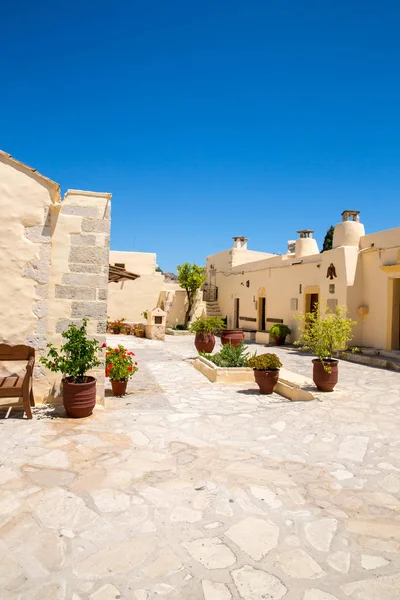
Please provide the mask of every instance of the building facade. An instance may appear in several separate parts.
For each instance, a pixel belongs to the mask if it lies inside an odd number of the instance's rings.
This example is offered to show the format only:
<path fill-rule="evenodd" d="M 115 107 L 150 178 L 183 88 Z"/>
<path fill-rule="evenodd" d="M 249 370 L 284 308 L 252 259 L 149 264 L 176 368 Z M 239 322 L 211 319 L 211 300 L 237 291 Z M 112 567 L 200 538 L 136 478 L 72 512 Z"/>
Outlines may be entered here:
<path fill-rule="evenodd" d="M 59 347 L 62 342 L 61 334 L 71 322 L 80 325 L 83 317 L 89 317 L 88 332 L 102 344 L 105 340 L 107 307 L 110 214 L 111 194 L 74 190 L 68 190 L 61 200 L 59 185 L 6 153 L 0 153 L 0 342 L 13 345 L 22 344 L 32 346 L 36 349 L 36 366 L 34 372 L 34 389 L 36 402 L 53 402 L 60 398 L 60 375 L 47 371 L 38 359 L 46 352 L 46 346 L 49 341 Z M 104 397 L 104 352 L 101 352 L 101 364 L 93 373 L 97 379 L 98 401 Z M 5 375 L 22 366 L 4 362 L 0 367 L 0 373 Z"/>
<path fill-rule="evenodd" d="M 288 242 L 288 251 L 283 256 L 251 251 L 247 247 L 247 237 L 235 237 L 232 248 L 207 257 L 207 282 L 209 290 L 215 290 L 221 313 L 227 317 L 229 327 L 242 328 L 259 341 L 269 341 L 268 330 L 273 323 L 286 323 L 292 330 L 292 342 L 297 336 L 296 314 L 311 311 L 317 302 L 323 302 L 331 309 L 338 305 L 347 305 L 350 316 L 356 321 L 353 344 L 388 350 L 398 350 L 400 346 L 400 227 L 366 235 L 357 211 L 346 210 L 342 214 L 342 219 L 335 227 L 332 250 L 320 253 L 312 230 L 299 230 L 297 240 Z"/>

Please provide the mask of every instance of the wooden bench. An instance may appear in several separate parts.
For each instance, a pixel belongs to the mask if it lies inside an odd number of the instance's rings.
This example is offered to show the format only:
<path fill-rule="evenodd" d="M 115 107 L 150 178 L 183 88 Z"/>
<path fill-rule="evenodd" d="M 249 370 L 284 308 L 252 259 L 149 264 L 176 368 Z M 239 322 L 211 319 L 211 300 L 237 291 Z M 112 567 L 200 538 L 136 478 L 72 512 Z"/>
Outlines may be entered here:
<path fill-rule="evenodd" d="M 33 391 L 33 370 L 35 362 L 35 349 L 31 347 L 23 345 L 12 346 L 7 344 L 0 344 L 0 362 L 5 361 L 26 361 L 27 363 L 25 375 L 21 376 L 0 376 L 0 398 L 18 398 L 22 397 L 24 410 L 28 419 L 32 419 L 31 406 L 35 406 Z"/>

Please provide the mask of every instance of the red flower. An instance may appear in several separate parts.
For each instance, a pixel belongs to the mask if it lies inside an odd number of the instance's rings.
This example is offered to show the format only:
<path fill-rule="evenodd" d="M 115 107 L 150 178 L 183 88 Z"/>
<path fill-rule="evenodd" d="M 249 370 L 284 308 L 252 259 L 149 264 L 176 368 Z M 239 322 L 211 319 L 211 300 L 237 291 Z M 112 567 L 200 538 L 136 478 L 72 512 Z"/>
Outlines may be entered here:
<path fill-rule="evenodd" d="M 56 367 L 55 363 L 52 363 L 51 367 L 54 368 Z"/>
<path fill-rule="evenodd" d="M 122 355 L 121 356 L 122 359 L 126 359 L 126 354 L 124 354 Z"/>
<path fill-rule="evenodd" d="M 128 369 L 128 371 L 132 371 L 132 366 L 129 366 Z"/>
<path fill-rule="evenodd" d="M 106 371 L 105 377 L 109 377 L 109 375 Z"/>
<path fill-rule="evenodd" d="M 107 346 L 107 344 L 105 343 L 103 343 L 102 348 L 106 348 Z"/>
<path fill-rule="evenodd" d="M 119 353 L 119 348 L 116 348 L 115 351 L 117 353 Z"/>
<path fill-rule="evenodd" d="M 133 364 L 137 365 L 139 363 L 136 362 Z"/>
<path fill-rule="evenodd" d="M 108 369 L 111 369 L 113 366 L 111 363 L 108 365 Z"/>

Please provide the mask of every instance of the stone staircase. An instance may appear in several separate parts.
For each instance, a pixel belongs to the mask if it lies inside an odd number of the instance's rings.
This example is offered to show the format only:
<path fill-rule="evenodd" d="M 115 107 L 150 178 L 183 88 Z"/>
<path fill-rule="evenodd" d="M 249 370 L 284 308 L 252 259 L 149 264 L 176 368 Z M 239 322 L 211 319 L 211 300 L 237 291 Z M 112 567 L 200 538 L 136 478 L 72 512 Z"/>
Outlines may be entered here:
<path fill-rule="evenodd" d="M 222 318 L 223 316 L 220 309 L 218 302 L 219 301 L 207 301 L 206 304 L 206 316 L 209 317 L 218 317 Z"/>

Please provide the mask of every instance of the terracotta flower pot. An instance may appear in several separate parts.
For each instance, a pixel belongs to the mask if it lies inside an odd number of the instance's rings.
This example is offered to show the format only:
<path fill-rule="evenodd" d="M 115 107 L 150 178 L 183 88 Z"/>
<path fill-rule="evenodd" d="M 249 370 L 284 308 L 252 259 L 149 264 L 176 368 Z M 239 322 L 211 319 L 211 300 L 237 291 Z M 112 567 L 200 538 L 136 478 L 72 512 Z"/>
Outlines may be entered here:
<path fill-rule="evenodd" d="M 244 341 L 244 335 L 243 331 L 239 329 L 233 330 L 226 329 L 221 331 L 221 341 L 222 345 L 230 344 L 236 348 L 240 343 Z"/>
<path fill-rule="evenodd" d="M 196 348 L 199 353 L 202 352 L 210 353 L 213 351 L 215 344 L 215 337 L 213 333 L 196 333 L 194 342 Z"/>
<path fill-rule="evenodd" d="M 312 359 L 313 367 L 313 380 L 318 390 L 326 392 L 331 392 L 334 388 L 337 383 L 338 379 L 338 360 L 333 359 L 327 360 L 323 362 L 318 359 Z M 324 364 L 330 368 L 330 371 L 326 371 L 324 368 Z"/>
<path fill-rule="evenodd" d="M 274 339 L 275 345 L 280 346 L 284 345 L 285 344 L 286 336 L 281 336 L 283 337 L 274 337 Z"/>
<path fill-rule="evenodd" d="M 136 337 L 143 338 L 145 337 L 145 333 L 144 329 L 138 329 L 140 330 L 136 330 L 135 335 Z"/>
<path fill-rule="evenodd" d="M 68 417 L 78 418 L 90 416 L 92 414 L 96 401 L 96 378 L 87 376 L 85 383 L 73 383 L 70 378 L 65 378 L 63 381 L 63 404 Z"/>
<path fill-rule="evenodd" d="M 111 381 L 113 396 L 124 396 L 126 393 L 127 385 L 128 381 Z"/>
<path fill-rule="evenodd" d="M 119 335 L 121 332 L 121 328 L 119 327 L 113 327 L 113 332 L 115 335 Z"/>
<path fill-rule="evenodd" d="M 258 385 L 260 389 L 260 394 L 272 394 L 274 388 L 279 378 L 279 370 L 267 370 L 263 371 L 259 370 L 254 370 L 255 380 Z"/>

